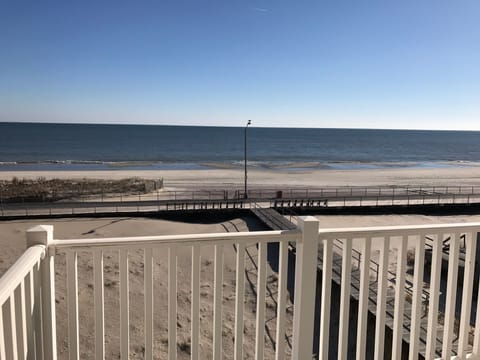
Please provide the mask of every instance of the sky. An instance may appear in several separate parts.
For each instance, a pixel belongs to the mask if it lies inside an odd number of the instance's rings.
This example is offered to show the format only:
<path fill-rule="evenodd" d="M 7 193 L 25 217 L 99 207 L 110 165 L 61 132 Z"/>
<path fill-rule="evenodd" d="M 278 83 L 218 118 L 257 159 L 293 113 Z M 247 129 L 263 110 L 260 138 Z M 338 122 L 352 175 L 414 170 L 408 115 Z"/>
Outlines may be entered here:
<path fill-rule="evenodd" d="M 121 1 L 76 1 L 0 0 L 0 121 L 4 121 L 242 126 L 251 118 L 253 126 L 296 127 L 444 129 L 480 130 L 480 0 L 407 0 L 395 1 L 329 0 L 301 1 L 269 0 Z"/>

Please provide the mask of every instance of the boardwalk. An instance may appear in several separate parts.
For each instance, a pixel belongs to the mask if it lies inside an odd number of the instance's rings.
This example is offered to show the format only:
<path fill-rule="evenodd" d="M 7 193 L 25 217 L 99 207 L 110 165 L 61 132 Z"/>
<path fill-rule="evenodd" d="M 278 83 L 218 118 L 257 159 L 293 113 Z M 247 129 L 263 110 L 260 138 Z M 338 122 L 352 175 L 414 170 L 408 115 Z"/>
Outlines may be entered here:
<path fill-rule="evenodd" d="M 255 189 L 249 190 L 247 199 L 239 189 L 234 191 L 224 190 L 181 191 L 161 191 L 149 194 L 127 195 L 122 196 L 93 198 L 89 197 L 65 201 L 49 202 L 26 202 L 8 203 L 0 201 L 0 217 L 9 218 L 39 216 L 63 216 L 85 214 L 96 214 L 108 216 L 125 213 L 163 212 L 168 211 L 215 210 L 251 208 L 257 203 L 264 207 L 279 209 L 290 208 L 308 210 L 325 210 L 325 208 L 341 209 L 348 208 L 367 208 L 399 206 L 405 207 L 428 206 L 468 206 L 480 204 L 480 187 L 451 186 L 434 187 L 392 186 L 390 187 L 336 187 L 316 189 L 293 189 L 281 190 Z"/>

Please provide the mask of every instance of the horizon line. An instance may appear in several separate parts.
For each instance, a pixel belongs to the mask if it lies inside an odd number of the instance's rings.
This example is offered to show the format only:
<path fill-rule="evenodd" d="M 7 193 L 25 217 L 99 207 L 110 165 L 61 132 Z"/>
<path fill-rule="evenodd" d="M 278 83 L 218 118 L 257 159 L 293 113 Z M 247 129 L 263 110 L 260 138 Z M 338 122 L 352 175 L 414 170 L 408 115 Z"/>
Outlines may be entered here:
<path fill-rule="evenodd" d="M 39 124 L 62 125 L 91 125 L 124 126 L 157 126 L 180 127 L 197 127 L 228 128 L 244 128 L 244 125 L 237 126 L 229 125 L 209 125 L 187 124 L 174 124 L 140 123 L 123 123 L 101 122 L 66 122 L 22 121 L 4 121 L 0 120 L 0 124 Z M 344 130 L 381 130 L 404 131 L 447 131 L 470 132 L 480 132 L 480 129 L 438 129 L 416 128 L 382 128 L 360 127 L 313 127 L 305 126 L 307 127 L 298 126 L 294 127 L 282 126 L 256 126 L 253 122 L 250 128 L 270 129 L 268 128 L 281 129 L 321 129 Z"/>

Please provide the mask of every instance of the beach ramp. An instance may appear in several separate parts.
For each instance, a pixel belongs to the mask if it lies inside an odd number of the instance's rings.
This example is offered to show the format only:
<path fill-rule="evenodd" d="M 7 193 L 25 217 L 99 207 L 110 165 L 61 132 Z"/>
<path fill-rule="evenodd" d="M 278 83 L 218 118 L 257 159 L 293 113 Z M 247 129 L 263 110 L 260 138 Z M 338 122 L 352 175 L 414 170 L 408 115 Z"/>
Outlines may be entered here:
<path fill-rule="evenodd" d="M 251 212 L 261 220 L 264 224 L 268 226 L 273 230 L 293 230 L 297 228 L 297 226 L 282 215 L 272 208 L 263 208 L 258 206 L 254 206 L 256 207 L 251 208 Z"/>

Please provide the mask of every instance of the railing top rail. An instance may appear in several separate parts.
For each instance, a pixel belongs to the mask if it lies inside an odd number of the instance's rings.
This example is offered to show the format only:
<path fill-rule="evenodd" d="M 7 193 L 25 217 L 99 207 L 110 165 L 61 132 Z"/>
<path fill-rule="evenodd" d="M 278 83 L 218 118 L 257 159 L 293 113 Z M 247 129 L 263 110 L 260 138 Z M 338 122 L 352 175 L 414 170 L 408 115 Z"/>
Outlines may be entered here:
<path fill-rule="evenodd" d="M 253 242 L 268 242 L 295 241 L 301 233 L 297 230 L 280 230 L 278 231 L 240 232 L 236 233 L 219 233 L 176 235 L 152 236 L 130 237 L 104 238 L 81 239 L 63 240 L 53 240 L 51 244 L 55 249 L 72 250 L 91 249 L 92 247 L 103 248 L 110 248 L 131 247 L 136 248 L 163 245 L 174 245 L 213 244 L 221 242 L 244 243 Z"/>
<path fill-rule="evenodd" d="M 404 235 L 435 234 L 441 232 L 448 233 L 448 231 L 461 232 L 468 232 L 480 228 L 480 222 L 472 222 L 474 223 L 436 224 L 391 226 L 367 227 L 345 228 L 329 228 L 319 230 L 319 236 L 323 238 L 353 237 L 371 236 L 369 237 L 392 235 L 396 235 L 400 236 Z"/>
<path fill-rule="evenodd" d="M 20 257 L 6 272 L 0 279 L 0 307 L 17 287 L 25 276 L 30 272 L 36 263 L 44 257 L 47 248 L 43 245 L 35 245 L 28 248 Z"/>
<path fill-rule="evenodd" d="M 446 184 L 430 184 L 413 183 L 409 184 L 389 184 L 367 185 L 331 185 L 317 186 L 299 185 L 297 186 L 293 185 L 289 185 L 284 188 L 287 189 L 312 189 L 335 188 L 391 188 L 396 187 L 407 188 L 414 187 L 431 188 L 436 187 L 440 188 L 445 187 L 460 188 L 476 188 L 480 187 L 480 185 L 470 185 L 462 184 L 464 185 Z M 275 189 L 279 188 L 271 185 L 265 185 L 255 184 L 253 189 Z"/>
<path fill-rule="evenodd" d="M 311 187 L 312 186 L 286 186 L 288 187 L 266 185 L 266 186 L 256 184 L 247 191 L 270 191 L 275 192 L 280 190 L 285 191 L 306 191 L 304 190 L 313 191 L 344 189 L 414 189 L 443 189 L 447 188 L 458 189 L 476 189 L 480 188 L 480 185 L 466 185 L 444 184 L 437 184 L 433 185 L 425 184 L 399 184 L 367 185 L 331 185 Z M 186 193 L 184 194 L 199 193 L 222 193 L 226 190 L 234 191 L 235 190 L 243 191 L 242 184 L 238 184 L 233 188 L 230 187 L 226 188 L 205 189 L 193 190 L 184 189 L 178 190 L 162 190 L 162 194 L 175 193 L 179 194 Z"/>

